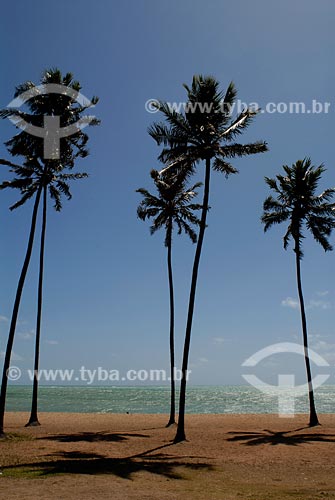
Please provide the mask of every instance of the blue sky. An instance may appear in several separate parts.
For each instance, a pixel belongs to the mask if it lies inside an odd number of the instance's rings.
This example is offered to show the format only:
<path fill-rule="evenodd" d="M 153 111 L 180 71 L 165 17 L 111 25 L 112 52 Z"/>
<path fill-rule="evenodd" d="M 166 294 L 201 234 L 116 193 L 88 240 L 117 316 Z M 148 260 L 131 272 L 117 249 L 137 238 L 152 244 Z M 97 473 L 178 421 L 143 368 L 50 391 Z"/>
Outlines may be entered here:
<path fill-rule="evenodd" d="M 35 1 L 28 6 L 23 0 L 3 2 L 2 14 L 5 22 L 1 31 L 1 108 L 11 102 L 15 85 L 30 79 L 37 83 L 44 68 L 59 67 L 64 73 L 70 71 L 81 82 L 85 96 L 99 95 L 100 101 L 94 112 L 102 120 L 101 127 L 90 128 L 90 156 L 78 164 L 78 170 L 86 170 L 91 177 L 72 186 L 73 198 L 58 215 L 50 206 L 47 233 L 41 364 L 41 368 L 73 368 L 140 369 L 168 368 L 168 294 L 164 234 L 150 236 L 148 226 L 137 219 L 138 187 L 152 188 L 149 170 L 156 167 L 159 150 L 147 133 L 147 127 L 160 116 L 146 112 L 144 102 L 153 97 L 173 102 L 186 100 L 182 83 L 190 83 L 194 73 L 214 74 L 224 90 L 232 79 L 238 88 L 238 98 L 247 103 L 256 102 L 264 108 L 267 102 L 304 102 L 308 108 L 314 100 L 330 103 L 329 113 L 311 114 L 263 113 L 242 137 L 243 141 L 267 140 L 270 152 L 234 162 L 241 173 L 227 180 L 215 172 L 212 177 L 211 205 L 200 270 L 190 361 L 193 384 L 243 384 L 241 363 L 259 349 L 277 342 L 300 341 L 300 321 L 296 289 L 293 251 L 282 250 L 283 226 L 264 235 L 260 222 L 263 201 L 268 192 L 263 178 L 280 172 L 282 165 L 310 155 L 314 164 L 324 163 L 328 170 L 319 189 L 334 185 L 333 117 L 334 107 L 333 23 L 335 8 L 333 0 L 283 0 L 277 4 L 263 0 L 227 2 L 223 0 L 118 1 Z M 327 254 L 308 237 L 305 241 L 303 276 L 312 346 L 335 365 L 334 312 L 334 254 Z M 8 207 L 15 199 L 15 193 L 3 191 L 0 198 L 0 225 L 2 233 L 0 248 L 0 351 L 4 350 L 18 275 L 23 261 L 32 207 L 30 203 L 10 214 Z M 35 251 L 23 297 L 12 362 L 24 370 L 32 367 L 37 281 L 37 255 Z M 175 237 L 174 256 L 177 313 L 176 322 L 176 353 L 180 365 L 194 246 L 184 238 Z M 10 122 L 0 122 L 0 157 L 9 158 L 2 144 L 16 132 Z M 262 368 L 267 381 L 283 367 L 283 356 L 273 355 L 273 363 Z M 294 359 L 286 363 L 303 367 L 303 360 Z M 8 178 L 8 171 L 2 167 L 0 180 Z"/>

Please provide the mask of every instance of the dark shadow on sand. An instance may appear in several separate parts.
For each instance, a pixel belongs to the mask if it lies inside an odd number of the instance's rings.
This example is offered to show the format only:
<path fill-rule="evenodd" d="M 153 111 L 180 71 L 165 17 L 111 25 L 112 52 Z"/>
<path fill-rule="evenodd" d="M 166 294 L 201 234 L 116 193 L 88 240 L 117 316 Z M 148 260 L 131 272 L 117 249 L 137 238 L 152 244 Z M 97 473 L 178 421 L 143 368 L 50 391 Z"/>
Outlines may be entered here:
<path fill-rule="evenodd" d="M 314 433 L 298 433 L 299 431 L 307 429 L 305 427 L 300 429 L 277 432 L 265 429 L 261 432 L 229 432 L 233 437 L 228 438 L 227 441 L 233 441 L 237 442 L 239 441 L 248 446 L 254 446 L 268 444 L 273 446 L 281 444 L 292 446 L 297 446 L 303 444 L 310 444 L 314 442 L 328 442 L 335 443 L 335 434 L 325 434 L 316 432 Z"/>
<path fill-rule="evenodd" d="M 45 460 L 39 462 L 22 464 L 15 466 L 9 466 L 2 469 L 4 473 L 10 475 L 11 470 L 15 470 L 17 476 L 17 471 L 21 469 L 23 474 L 27 473 L 27 469 L 42 477 L 59 474 L 85 474 L 89 475 L 112 474 L 121 478 L 131 480 L 134 474 L 138 472 L 145 471 L 154 474 L 163 476 L 169 479 L 183 479 L 182 470 L 186 469 L 199 471 L 204 470 L 213 470 L 212 466 L 206 463 L 191 463 L 187 461 L 181 461 L 175 457 L 161 454 L 143 459 L 134 457 L 116 458 L 109 458 L 99 454 L 72 451 L 68 452 L 64 451 L 45 456 Z M 170 445 L 165 445 L 157 448 L 158 449 L 163 448 Z M 145 454 L 145 452 L 138 455 L 139 458 Z"/>
<path fill-rule="evenodd" d="M 37 439 L 44 440 L 50 440 L 62 442 L 79 442 L 83 441 L 88 442 L 99 442 L 103 441 L 110 442 L 118 442 L 126 440 L 132 437 L 149 438 L 150 436 L 146 434 L 130 433 L 119 433 L 97 432 L 82 432 L 75 434 L 59 434 L 48 436 L 44 436 Z"/>

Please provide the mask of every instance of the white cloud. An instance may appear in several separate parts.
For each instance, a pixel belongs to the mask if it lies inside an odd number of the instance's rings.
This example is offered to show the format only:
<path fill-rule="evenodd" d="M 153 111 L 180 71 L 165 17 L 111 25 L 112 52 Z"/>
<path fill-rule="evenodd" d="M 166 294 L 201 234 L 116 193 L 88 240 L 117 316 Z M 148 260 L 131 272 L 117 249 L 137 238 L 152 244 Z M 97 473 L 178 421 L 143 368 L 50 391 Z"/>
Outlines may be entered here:
<path fill-rule="evenodd" d="M 202 357 L 197 359 L 199 360 L 195 363 L 190 363 L 189 368 L 193 369 L 198 368 L 209 362 L 208 358 Z"/>
<path fill-rule="evenodd" d="M 318 297 L 323 297 L 328 295 L 329 293 L 329 291 L 319 291 L 315 293 L 317 294 L 316 295 L 320 296 Z"/>
<path fill-rule="evenodd" d="M 310 343 L 310 347 L 315 351 L 327 361 L 331 363 L 335 361 L 335 343 L 328 342 L 327 340 L 323 340 L 329 337 L 317 334 L 309 334 Z"/>
<path fill-rule="evenodd" d="M 331 308 L 331 303 L 328 301 L 320 299 L 316 300 L 314 299 L 310 299 L 306 304 L 306 308 L 309 309 L 320 309 L 325 310 Z M 291 297 L 287 297 L 286 299 L 282 300 L 281 305 L 285 307 L 288 307 L 293 309 L 297 309 L 299 308 L 299 304 L 298 300 Z M 326 292 L 321 292 L 324 293 Z"/>
<path fill-rule="evenodd" d="M 282 300 L 281 304 L 282 306 L 291 308 L 296 309 L 299 307 L 299 303 L 297 300 L 290 297 L 285 298 L 287 299 Z"/>
<path fill-rule="evenodd" d="M 216 344 L 221 344 L 225 342 L 225 339 L 222 337 L 214 337 L 213 339 L 213 343 Z"/>
<path fill-rule="evenodd" d="M 330 302 L 322 300 L 312 300 L 314 299 L 310 300 L 307 307 L 310 309 L 317 308 L 325 310 L 325 309 L 329 309 L 331 306 Z"/>
<path fill-rule="evenodd" d="M 52 345 L 58 345 L 59 343 L 58 341 L 54 340 L 45 340 L 45 342 L 44 340 L 45 344 Z"/>
<path fill-rule="evenodd" d="M 18 333 L 18 337 L 23 340 L 29 340 L 33 339 L 35 334 L 34 330 L 32 330 L 28 332 L 20 332 Z"/>
<path fill-rule="evenodd" d="M 21 326 L 29 324 L 28 323 L 28 321 L 26 320 L 21 320 L 21 319 L 17 321 L 17 326 Z"/>
<path fill-rule="evenodd" d="M 8 318 L 6 316 L 0 315 L 0 322 L 8 322 Z"/>
<path fill-rule="evenodd" d="M 22 361 L 25 359 L 22 357 L 18 354 L 13 351 L 12 352 L 11 357 L 11 361 Z M 0 358 L 3 359 L 5 358 L 5 353 L 4 351 L 0 351 Z"/>

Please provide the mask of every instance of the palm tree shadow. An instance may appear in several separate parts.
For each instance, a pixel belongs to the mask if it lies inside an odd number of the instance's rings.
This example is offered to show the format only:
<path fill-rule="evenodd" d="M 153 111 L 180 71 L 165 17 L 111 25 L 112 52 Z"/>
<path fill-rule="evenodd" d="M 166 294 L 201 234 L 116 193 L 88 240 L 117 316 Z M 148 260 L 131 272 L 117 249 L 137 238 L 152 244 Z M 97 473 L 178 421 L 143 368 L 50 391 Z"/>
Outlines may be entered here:
<path fill-rule="evenodd" d="M 154 459 L 170 459 L 175 458 L 175 456 L 161 453 L 156 453 L 153 455 L 148 455 L 155 452 L 168 447 L 175 446 L 175 444 L 172 440 L 171 442 L 145 451 L 128 457 L 126 458 L 130 459 L 141 458 L 145 456 L 147 460 Z M 182 456 L 178 455 L 178 458 L 199 459 L 203 459 L 205 458 L 212 461 L 213 457 L 212 458 L 200 456 L 192 456 L 188 455 L 186 456 Z"/>
<path fill-rule="evenodd" d="M 127 457 L 127 459 L 134 459 L 149 455 L 149 454 L 154 452 L 174 445 L 173 441 L 172 441 L 168 443 L 145 451 L 131 456 Z M 156 454 L 157 458 L 159 456 L 164 456 L 166 455 L 160 454 Z M 154 455 L 151 457 L 147 457 L 150 458 L 154 457 Z"/>
<path fill-rule="evenodd" d="M 297 446 L 303 444 L 310 444 L 313 442 L 328 442 L 335 443 L 335 434 L 307 433 L 296 434 L 296 433 L 307 428 L 300 428 L 300 429 L 276 432 L 266 429 L 261 432 L 246 432 L 242 433 L 233 431 L 228 433 L 234 436 L 229 438 L 226 441 L 237 442 L 243 442 L 247 446 L 255 446 L 267 444 L 274 446 L 281 444 L 292 446 Z"/>
<path fill-rule="evenodd" d="M 182 461 L 167 455 L 161 454 L 143 459 L 141 457 L 150 452 L 169 446 L 168 444 L 131 457 L 117 458 L 109 458 L 97 453 L 90 453 L 74 451 L 65 451 L 52 454 L 45 456 L 45 460 L 39 462 L 22 464 L 15 466 L 2 467 L 3 472 L 8 471 L 9 476 L 12 470 L 22 470 L 23 475 L 28 470 L 34 472 L 43 477 L 52 475 L 63 474 L 85 474 L 89 475 L 112 474 L 124 479 L 133 480 L 134 474 L 141 471 L 145 471 L 154 474 L 161 475 L 169 479 L 183 479 L 182 471 L 177 469 L 208 470 L 214 469 L 210 464 L 204 463 L 193 463 Z"/>
<path fill-rule="evenodd" d="M 100 442 L 104 441 L 109 442 L 119 442 L 124 441 L 132 437 L 149 438 L 150 436 L 146 434 L 132 433 L 119 433 L 97 432 L 83 432 L 75 434 L 58 434 L 50 436 L 44 436 L 37 439 L 44 440 L 50 440 L 62 442 L 79 442 L 83 441 L 88 442 Z"/>

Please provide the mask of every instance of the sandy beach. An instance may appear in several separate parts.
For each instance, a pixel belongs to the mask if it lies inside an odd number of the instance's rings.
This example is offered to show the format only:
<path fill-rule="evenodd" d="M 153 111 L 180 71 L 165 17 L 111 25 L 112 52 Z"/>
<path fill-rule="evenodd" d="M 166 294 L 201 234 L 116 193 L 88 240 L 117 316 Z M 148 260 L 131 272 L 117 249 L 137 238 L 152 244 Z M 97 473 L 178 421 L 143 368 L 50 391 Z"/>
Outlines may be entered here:
<path fill-rule="evenodd" d="M 269 415 L 192 415 L 187 417 L 187 442 L 171 445 L 176 429 L 164 427 L 168 417 L 163 415 L 113 414 L 78 414 L 40 413 L 41 427 L 24 429 L 28 415 L 23 413 L 11 413 L 6 416 L 7 439 L 1 441 L 1 498 L 12 499 L 114 499 L 174 500 L 178 499 L 263 500 L 278 499 L 315 500 L 319 498 L 335 498 L 335 415 L 320 415 L 322 426 L 310 429 L 306 427 L 307 417 L 300 415 L 291 420 Z"/>

